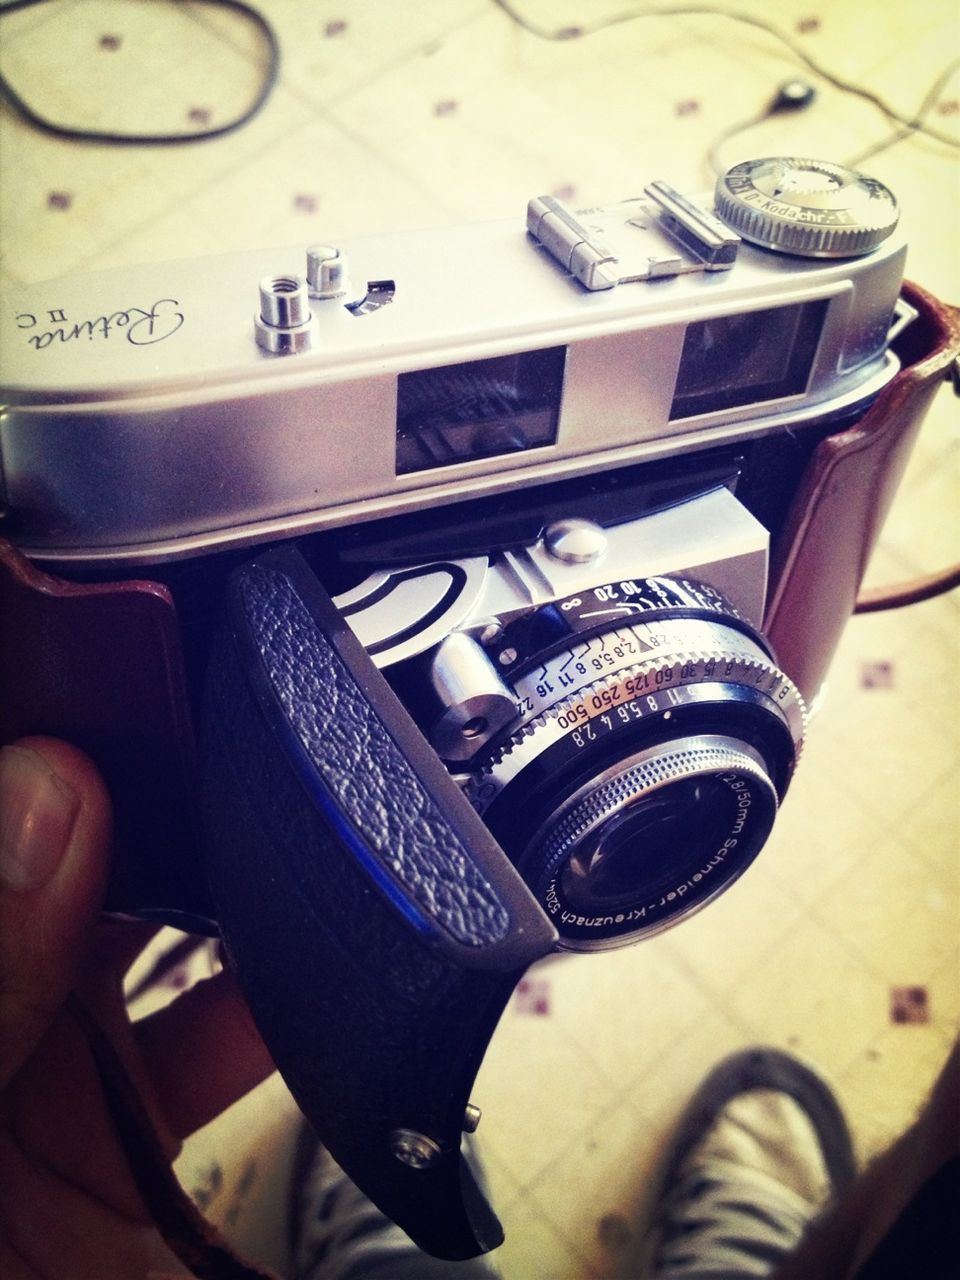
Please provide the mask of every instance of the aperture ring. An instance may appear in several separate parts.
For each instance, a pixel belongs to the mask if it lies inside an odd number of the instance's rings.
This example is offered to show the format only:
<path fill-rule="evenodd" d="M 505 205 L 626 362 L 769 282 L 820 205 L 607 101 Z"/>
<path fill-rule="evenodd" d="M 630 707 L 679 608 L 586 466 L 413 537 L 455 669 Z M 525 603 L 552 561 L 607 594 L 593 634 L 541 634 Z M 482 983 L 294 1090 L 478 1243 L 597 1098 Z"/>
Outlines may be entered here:
<path fill-rule="evenodd" d="M 560 739 L 580 733 L 591 739 L 612 718 L 639 723 L 669 716 L 696 698 L 696 689 L 708 684 L 742 686 L 759 695 L 790 732 L 798 756 L 806 727 L 806 711 L 801 694 L 785 674 L 769 663 L 733 650 L 669 654 L 669 661 L 640 663 L 591 683 L 533 717 L 498 747 L 485 767 L 465 781 L 465 793 L 481 814 L 524 768 Z"/>

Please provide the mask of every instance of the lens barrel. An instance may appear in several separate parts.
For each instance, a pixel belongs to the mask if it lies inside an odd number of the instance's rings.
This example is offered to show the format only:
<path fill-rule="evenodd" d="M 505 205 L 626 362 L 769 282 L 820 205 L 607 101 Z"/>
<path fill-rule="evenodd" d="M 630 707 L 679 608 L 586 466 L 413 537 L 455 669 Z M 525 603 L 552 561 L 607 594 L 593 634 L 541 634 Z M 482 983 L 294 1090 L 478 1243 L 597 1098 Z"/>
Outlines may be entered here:
<path fill-rule="evenodd" d="M 769 834 L 777 811 L 777 792 L 758 753 L 733 739 L 708 735 L 675 741 L 628 758 L 569 799 L 539 841 L 525 855 L 522 868 L 536 869 L 535 891 L 557 924 L 566 950 L 594 950 L 669 926 L 675 918 L 698 909 L 734 880 L 756 856 Z"/>
<path fill-rule="evenodd" d="M 657 578 L 610 584 L 538 611 L 505 633 L 491 657 L 514 690 L 518 714 L 464 788 L 557 928 L 564 950 L 592 950 L 624 945 L 666 927 L 703 906 L 742 874 L 766 841 L 799 753 L 806 714 L 798 691 L 775 663 L 766 642 L 715 589 L 687 579 Z"/>

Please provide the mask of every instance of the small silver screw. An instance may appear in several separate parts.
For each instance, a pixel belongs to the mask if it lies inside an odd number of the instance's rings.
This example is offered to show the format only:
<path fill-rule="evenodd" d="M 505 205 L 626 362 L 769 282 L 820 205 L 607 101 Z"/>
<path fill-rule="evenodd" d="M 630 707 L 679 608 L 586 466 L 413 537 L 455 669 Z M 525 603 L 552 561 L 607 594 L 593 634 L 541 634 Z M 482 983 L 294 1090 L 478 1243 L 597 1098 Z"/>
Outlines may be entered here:
<path fill-rule="evenodd" d="M 481 1109 L 473 1103 L 468 1103 L 466 1108 L 462 1127 L 464 1132 L 470 1134 L 475 1133 L 479 1125 L 482 1114 Z"/>
<path fill-rule="evenodd" d="M 515 648 L 508 647 L 500 652 L 498 659 L 500 664 L 506 666 L 511 664 L 517 659 L 517 652 Z"/>
<path fill-rule="evenodd" d="M 254 320 L 256 343 L 269 354 L 284 354 L 297 353 L 310 349 L 313 341 L 313 326 L 306 285 L 300 277 L 291 274 L 264 277 L 259 284 L 259 311 Z"/>
<path fill-rule="evenodd" d="M 421 1170 L 431 1167 L 442 1157 L 442 1149 L 436 1141 L 421 1133 L 408 1129 L 396 1129 L 390 1135 L 391 1151 L 396 1158 L 411 1168 Z"/>
<path fill-rule="evenodd" d="M 301 325 L 310 319 L 310 311 L 307 293 L 302 280 L 295 275 L 265 277 L 259 284 L 260 308 L 260 317 L 265 324 L 280 328 L 291 328 Z"/>

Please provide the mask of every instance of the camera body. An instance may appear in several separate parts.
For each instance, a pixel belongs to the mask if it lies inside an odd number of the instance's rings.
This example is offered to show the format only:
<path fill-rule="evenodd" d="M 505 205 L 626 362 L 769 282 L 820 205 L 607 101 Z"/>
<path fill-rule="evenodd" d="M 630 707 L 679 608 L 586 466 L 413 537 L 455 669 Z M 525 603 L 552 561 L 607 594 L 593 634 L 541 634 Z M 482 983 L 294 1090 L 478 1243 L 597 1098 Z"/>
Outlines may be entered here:
<path fill-rule="evenodd" d="M 222 934 L 263 1034 L 300 1105 L 353 1179 L 431 1253 L 464 1258 L 497 1244 L 500 1229 L 459 1152 L 470 1086 L 504 1003 L 527 964 L 555 947 L 584 951 L 635 941 L 704 905 L 742 872 L 763 845 L 798 758 L 807 719 L 924 409 L 954 349 L 946 313 L 902 281 L 905 248 L 889 191 L 831 164 L 778 159 L 740 164 L 719 182 L 713 210 L 653 182 L 641 198 L 575 213 L 548 196 L 530 202 L 526 228 L 513 222 L 310 248 L 302 280 L 298 250 L 151 266 L 38 286 L 4 307 L 5 408 L 0 427 L 5 506 L 2 738 L 53 732 L 82 744 L 104 769 L 117 807 L 117 849 L 108 908 Z"/>

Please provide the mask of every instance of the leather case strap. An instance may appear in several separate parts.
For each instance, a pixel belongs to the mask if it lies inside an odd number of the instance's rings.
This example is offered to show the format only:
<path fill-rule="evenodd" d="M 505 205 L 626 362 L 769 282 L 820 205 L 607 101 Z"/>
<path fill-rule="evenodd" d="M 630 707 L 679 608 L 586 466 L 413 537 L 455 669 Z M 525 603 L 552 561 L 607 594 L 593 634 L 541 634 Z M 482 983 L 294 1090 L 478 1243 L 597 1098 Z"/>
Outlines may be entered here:
<path fill-rule="evenodd" d="M 197 1280 L 278 1280 L 275 1274 L 240 1256 L 202 1214 L 178 1182 L 158 1136 L 151 1117 L 124 1062 L 96 1018 L 77 994 L 68 999 L 68 1010 L 81 1029 L 97 1069 L 107 1107 L 128 1162 L 131 1176 L 165 1243 Z"/>
<path fill-rule="evenodd" d="M 179 620 L 169 591 L 159 583 L 141 580 L 77 584 L 40 570 L 7 542 L 0 539 L 0 743 L 31 734 L 49 734 L 70 741 L 90 754 L 106 779 L 114 810 L 115 847 L 107 907 L 122 912 L 153 908 L 169 919 L 178 912 L 188 928 L 211 915 L 202 880 L 196 873 L 196 749 L 185 687 Z"/>
<path fill-rule="evenodd" d="M 918 286 L 905 283 L 902 295 L 919 313 L 896 344 L 904 366 L 867 412 L 854 426 L 826 438 L 817 448 L 794 495 L 784 527 L 773 551 L 770 594 L 763 628 L 782 666 L 809 700 L 818 692 L 841 634 L 855 606 L 863 577 L 930 401 L 950 373 L 960 349 L 960 310 L 943 305 Z"/>

